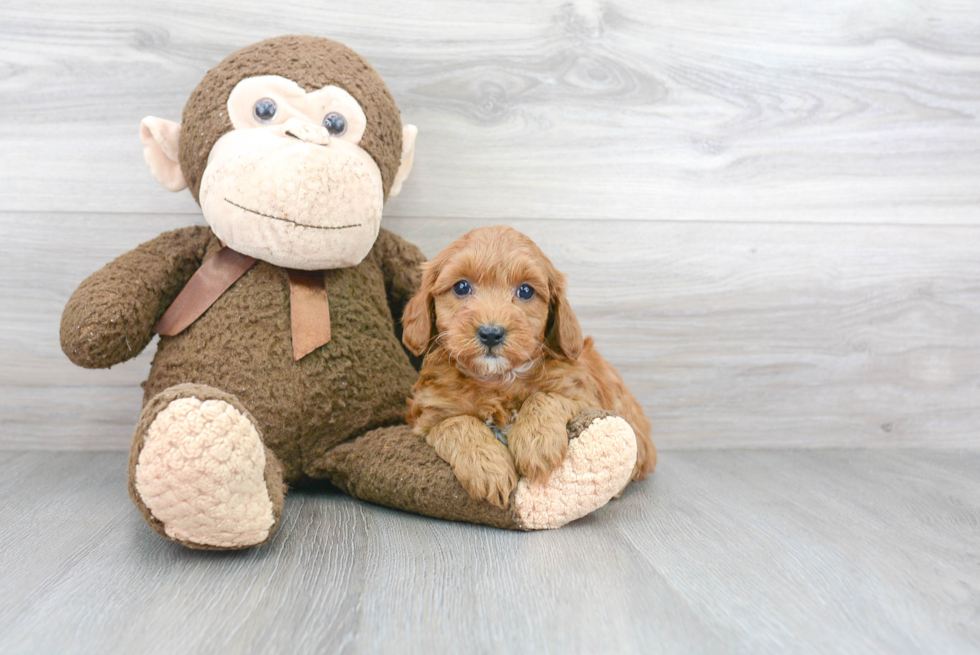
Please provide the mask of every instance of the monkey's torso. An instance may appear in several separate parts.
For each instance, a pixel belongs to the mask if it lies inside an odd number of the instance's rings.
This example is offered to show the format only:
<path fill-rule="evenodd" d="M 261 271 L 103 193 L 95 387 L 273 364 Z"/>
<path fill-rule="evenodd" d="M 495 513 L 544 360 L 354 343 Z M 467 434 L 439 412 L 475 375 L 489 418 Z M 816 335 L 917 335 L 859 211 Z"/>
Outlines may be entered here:
<path fill-rule="evenodd" d="M 253 416 L 267 446 L 282 460 L 287 482 L 317 476 L 318 462 L 333 446 L 376 427 L 404 422 L 406 399 L 417 374 L 396 336 L 377 245 L 358 266 L 324 272 L 330 308 L 331 341 L 296 362 L 292 353 L 289 282 L 285 270 L 261 261 L 246 273 L 188 328 L 174 337 L 161 337 L 148 379 L 144 384 L 144 404 L 162 390 L 180 383 L 206 384 L 236 396 Z M 212 234 L 205 257 L 210 257 L 222 247 Z M 383 231 L 378 240 L 394 237 Z"/>

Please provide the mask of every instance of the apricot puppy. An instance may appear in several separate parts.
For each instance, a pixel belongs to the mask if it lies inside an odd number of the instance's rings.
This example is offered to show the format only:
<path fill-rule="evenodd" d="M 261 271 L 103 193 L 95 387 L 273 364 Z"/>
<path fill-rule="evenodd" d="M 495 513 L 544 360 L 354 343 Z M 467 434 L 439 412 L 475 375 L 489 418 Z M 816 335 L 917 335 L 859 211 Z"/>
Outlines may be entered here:
<path fill-rule="evenodd" d="M 410 352 L 426 356 L 409 404 L 408 421 L 449 464 L 468 493 L 502 508 L 506 507 L 521 475 L 535 481 L 545 481 L 564 459 L 568 444 L 567 423 L 585 408 L 608 409 L 627 420 L 636 434 L 638 452 L 632 480 L 640 480 L 655 468 L 656 451 L 650 439 L 650 422 L 614 368 L 595 351 L 591 337 L 583 340 L 580 326 L 566 299 L 566 278 L 528 237 L 507 226 L 496 226 L 471 230 L 423 266 L 422 286 L 403 313 L 403 341 Z"/>

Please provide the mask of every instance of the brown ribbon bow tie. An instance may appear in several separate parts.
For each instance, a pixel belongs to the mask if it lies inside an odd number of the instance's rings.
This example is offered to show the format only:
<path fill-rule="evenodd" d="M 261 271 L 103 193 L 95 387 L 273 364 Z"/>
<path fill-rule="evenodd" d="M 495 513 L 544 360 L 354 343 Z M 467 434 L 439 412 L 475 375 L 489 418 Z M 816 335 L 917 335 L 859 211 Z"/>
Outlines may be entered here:
<path fill-rule="evenodd" d="M 202 264 L 166 311 L 154 329 L 157 334 L 172 336 L 179 334 L 196 320 L 231 286 L 259 261 L 223 246 L 221 250 Z M 296 361 L 330 341 L 331 332 L 328 295 L 325 287 L 323 271 L 304 271 L 285 268 L 290 284 L 290 308 L 293 355 Z"/>

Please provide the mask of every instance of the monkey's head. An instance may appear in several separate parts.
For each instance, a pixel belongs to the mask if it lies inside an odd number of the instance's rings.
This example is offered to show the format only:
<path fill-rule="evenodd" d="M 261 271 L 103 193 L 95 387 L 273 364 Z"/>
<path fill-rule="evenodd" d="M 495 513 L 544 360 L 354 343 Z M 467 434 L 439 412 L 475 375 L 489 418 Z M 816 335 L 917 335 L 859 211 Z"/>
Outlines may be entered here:
<path fill-rule="evenodd" d="M 397 195 L 412 166 L 417 127 L 401 124 L 399 111 L 381 77 L 365 59 L 340 43 L 319 37 L 285 36 L 263 41 L 235 52 L 206 74 L 184 107 L 182 124 L 150 116 L 142 121 L 140 134 L 146 160 L 156 180 L 172 192 L 189 188 L 215 234 L 232 249 L 279 266 L 309 270 L 339 268 L 357 265 L 369 252 L 377 236 L 385 199 Z"/>

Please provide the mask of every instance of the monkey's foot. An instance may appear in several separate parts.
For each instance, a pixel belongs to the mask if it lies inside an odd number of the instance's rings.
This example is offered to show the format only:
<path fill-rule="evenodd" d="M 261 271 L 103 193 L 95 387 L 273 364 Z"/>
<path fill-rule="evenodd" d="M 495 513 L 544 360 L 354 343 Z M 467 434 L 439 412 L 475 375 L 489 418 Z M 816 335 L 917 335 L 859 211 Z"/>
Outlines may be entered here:
<path fill-rule="evenodd" d="M 545 482 L 533 482 L 525 478 L 520 480 L 512 501 L 516 519 L 524 529 L 532 530 L 557 528 L 584 516 L 601 507 L 621 492 L 629 482 L 637 457 L 636 439 L 633 430 L 625 420 L 608 412 L 593 410 L 585 410 L 569 423 L 569 443 L 565 460 Z"/>
<path fill-rule="evenodd" d="M 159 394 L 145 406 L 130 458 L 130 493 L 154 530 L 170 539 L 194 548 L 217 549 L 238 549 L 260 544 L 268 540 L 279 519 L 283 498 L 281 469 L 273 454 L 264 445 L 258 430 L 234 397 L 201 385 L 178 385 Z"/>

